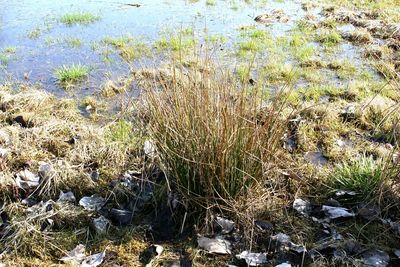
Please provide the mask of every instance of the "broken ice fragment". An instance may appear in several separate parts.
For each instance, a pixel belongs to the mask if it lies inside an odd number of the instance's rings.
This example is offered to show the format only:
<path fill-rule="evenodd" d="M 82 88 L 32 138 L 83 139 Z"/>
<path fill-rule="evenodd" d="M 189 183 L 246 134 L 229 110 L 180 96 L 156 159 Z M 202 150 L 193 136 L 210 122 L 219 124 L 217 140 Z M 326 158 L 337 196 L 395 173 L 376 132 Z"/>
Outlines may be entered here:
<path fill-rule="evenodd" d="M 308 216 L 312 210 L 311 202 L 300 199 L 295 199 L 294 203 L 293 204 L 293 209 L 294 209 L 301 214 L 305 216 Z"/>
<path fill-rule="evenodd" d="M 57 201 L 60 202 L 75 202 L 76 200 L 74 194 L 70 191 L 65 193 L 61 191 L 59 197 Z"/>
<path fill-rule="evenodd" d="M 381 213 L 380 207 L 374 204 L 365 204 L 360 207 L 357 212 L 357 215 L 367 220 L 373 221 L 374 220 L 378 219 Z"/>
<path fill-rule="evenodd" d="M 84 209 L 88 210 L 89 211 L 97 211 L 99 210 L 105 205 L 106 201 L 105 199 L 99 196 L 96 196 L 94 195 L 90 197 L 83 197 L 79 202 L 80 205 L 84 207 Z"/>
<path fill-rule="evenodd" d="M 389 220 L 388 222 L 391 228 L 395 233 L 395 234 L 400 235 L 400 223 L 398 222 L 393 222 Z"/>
<path fill-rule="evenodd" d="M 343 248 L 347 255 L 354 255 L 359 254 L 362 249 L 361 245 L 357 242 L 357 241 L 349 239 L 351 240 L 346 240 L 343 245 Z"/>
<path fill-rule="evenodd" d="M 395 248 L 394 253 L 397 257 L 398 258 L 400 259 L 400 249 L 396 249 Z"/>
<path fill-rule="evenodd" d="M 289 247 L 290 250 L 296 252 L 300 254 L 305 253 L 307 251 L 305 247 L 301 245 L 298 245 L 292 242 L 290 242 L 288 247 Z"/>
<path fill-rule="evenodd" d="M 355 118 L 356 108 L 354 105 L 351 105 L 347 106 L 343 111 L 342 109 L 341 116 L 342 118 L 347 121 L 349 120 L 353 120 Z"/>
<path fill-rule="evenodd" d="M 110 221 L 103 216 L 98 217 L 100 218 L 95 218 L 93 221 L 94 226 L 97 233 L 101 235 L 101 234 L 105 234 L 109 225 Z"/>
<path fill-rule="evenodd" d="M 153 141 L 149 140 L 146 140 L 144 143 L 144 152 L 146 156 L 150 158 L 154 158 L 156 155 L 156 147 Z"/>
<path fill-rule="evenodd" d="M 265 231 L 269 231 L 273 229 L 273 224 L 270 222 L 262 220 L 256 220 L 255 222 L 255 226 L 259 229 L 264 232 Z"/>
<path fill-rule="evenodd" d="M 226 240 L 221 238 L 217 238 L 213 239 L 205 237 L 201 237 L 196 241 L 198 241 L 198 245 L 200 248 L 205 250 L 210 253 L 221 254 L 231 254 L 231 244 L 230 242 Z"/>
<path fill-rule="evenodd" d="M 84 267 L 95 267 L 101 265 L 104 259 L 105 255 L 105 251 L 99 253 L 86 257 L 86 259 L 82 262 L 81 266 Z"/>
<path fill-rule="evenodd" d="M 356 215 L 352 212 L 349 212 L 349 210 L 345 208 L 341 207 L 336 207 L 322 205 L 322 211 L 324 211 L 326 215 L 330 219 L 342 218 L 349 217 L 353 217 Z"/>
<path fill-rule="evenodd" d="M 0 149 L 0 157 L 2 158 L 6 158 L 8 156 L 9 152 L 7 149 L 1 148 Z"/>
<path fill-rule="evenodd" d="M 354 196 L 358 193 L 352 191 L 344 190 L 340 190 L 335 193 L 337 197 L 338 196 Z"/>
<path fill-rule="evenodd" d="M 49 163 L 43 162 L 40 163 L 40 164 L 38 173 L 41 178 L 45 178 L 49 177 L 51 172 L 52 172 L 53 168 L 52 167 Z"/>
<path fill-rule="evenodd" d="M 222 229 L 221 233 L 224 234 L 228 234 L 233 230 L 234 226 L 234 222 L 232 221 L 218 216 L 217 218 L 216 216 L 216 221 L 217 225 L 221 227 Z"/>
<path fill-rule="evenodd" d="M 352 146 L 352 142 L 350 140 L 346 139 L 337 139 L 336 142 L 337 145 L 342 148 L 350 147 Z"/>
<path fill-rule="evenodd" d="M 290 236 L 287 235 L 283 233 L 279 233 L 271 237 L 271 240 L 276 241 L 276 245 L 280 248 L 293 251 L 302 254 L 300 253 L 304 253 L 307 251 L 305 247 L 303 245 L 299 245 L 292 242 Z"/>
<path fill-rule="evenodd" d="M 366 266 L 373 267 L 384 267 L 388 266 L 390 259 L 389 255 L 385 252 L 377 249 L 372 249 L 367 251 L 362 254 L 362 261 Z"/>
<path fill-rule="evenodd" d="M 21 202 L 21 204 L 28 206 L 26 207 L 31 207 L 35 205 L 36 203 L 37 205 L 37 201 L 35 199 L 29 198 L 25 198 L 27 199 L 23 199 Z"/>
<path fill-rule="evenodd" d="M 155 266 L 155 262 L 154 261 L 155 259 L 160 257 L 164 250 L 164 248 L 160 245 L 151 245 L 142 252 L 139 259 L 143 264 L 142 266 L 149 267 Z M 176 266 L 180 266 L 178 261 Z M 168 266 L 172 266 L 169 264 L 165 265 Z"/>
<path fill-rule="evenodd" d="M 104 259 L 105 255 L 105 251 L 104 251 L 100 253 L 89 256 L 85 256 L 85 246 L 81 244 L 77 245 L 72 251 L 68 252 L 67 255 L 61 258 L 60 261 L 69 264 L 73 266 L 88 267 L 95 267 L 101 265 Z"/>
<path fill-rule="evenodd" d="M 304 155 L 305 160 L 309 162 L 314 165 L 320 166 L 325 165 L 328 163 L 328 159 L 320 152 L 316 151 L 314 152 L 306 152 Z"/>
<path fill-rule="evenodd" d="M 239 259 L 244 259 L 246 262 L 248 266 L 256 266 L 265 265 L 267 262 L 267 257 L 266 253 L 254 253 L 246 251 L 243 251 L 243 252 L 235 256 Z"/>
<path fill-rule="evenodd" d="M 159 245 L 154 245 L 155 249 L 156 252 L 158 257 L 161 256 L 161 255 L 164 250 L 163 246 Z"/>
<path fill-rule="evenodd" d="M 90 177 L 93 182 L 99 182 L 100 175 L 98 171 L 99 170 L 95 170 L 90 173 Z"/>
<path fill-rule="evenodd" d="M 79 244 L 71 251 L 67 253 L 67 255 L 59 259 L 65 263 L 74 264 L 81 264 L 81 263 L 85 258 L 85 246 L 81 244 Z"/>
<path fill-rule="evenodd" d="M 39 184 L 40 179 L 39 177 L 28 170 L 23 170 L 18 173 L 16 178 L 15 181 L 18 187 L 24 190 L 25 190 L 37 187 Z"/>
<path fill-rule="evenodd" d="M 286 244 L 290 242 L 291 242 L 291 240 L 289 236 L 283 233 L 279 233 L 275 235 L 270 238 L 275 241 L 276 241 L 281 244 Z"/>
<path fill-rule="evenodd" d="M 133 217 L 134 213 L 133 212 L 128 210 L 118 209 L 113 208 L 110 212 L 110 218 L 116 225 L 121 226 L 126 226 L 130 224 L 131 224 Z"/>

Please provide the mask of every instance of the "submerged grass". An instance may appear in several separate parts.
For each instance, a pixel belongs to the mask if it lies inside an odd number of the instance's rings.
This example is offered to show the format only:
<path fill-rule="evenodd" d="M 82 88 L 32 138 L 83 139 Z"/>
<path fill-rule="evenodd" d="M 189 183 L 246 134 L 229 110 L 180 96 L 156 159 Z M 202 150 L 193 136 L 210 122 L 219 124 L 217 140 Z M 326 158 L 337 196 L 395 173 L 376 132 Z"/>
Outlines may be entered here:
<path fill-rule="evenodd" d="M 117 50 L 119 54 L 124 60 L 129 61 L 139 58 L 146 55 L 150 55 L 150 50 L 144 41 L 139 39 L 136 39 L 129 35 L 125 35 L 117 37 L 107 37 L 103 38 L 102 43 L 106 45 L 110 46 Z"/>
<path fill-rule="evenodd" d="M 67 37 L 69 38 L 65 38 L 65 41 L 68 45 L 69 46 L 73 48 L 80 48 L 82 45 L 82 40 L 78 38 L 72 37 Z"/>

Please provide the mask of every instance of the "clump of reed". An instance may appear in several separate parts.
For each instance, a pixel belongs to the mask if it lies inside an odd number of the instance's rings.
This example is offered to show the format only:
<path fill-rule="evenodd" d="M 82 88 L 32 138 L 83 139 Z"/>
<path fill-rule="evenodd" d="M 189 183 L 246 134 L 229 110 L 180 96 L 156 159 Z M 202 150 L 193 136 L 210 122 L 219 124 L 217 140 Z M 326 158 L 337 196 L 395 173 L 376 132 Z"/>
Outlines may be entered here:
<path fill-rule="evenodd" d="M 285 130 L 286 120 L 282 114 L 285 107 L 285 100 L 279 94 L 268 99 L 264 98 L 265 91 L 261 88 L 251 87 L 233 78 L 233 73 L 217 68 L 207 61 L 202 63 L 207 71 L 185 70 L 179 67 L 173 68 L 168 79 L 164 79 L 165 75 L 153 76 L 153 82 L 144 89 L 144 102 L 142 109 L 149 136 L 154 143 L 159 156 L 167 174 L 169 184 L 176 187 L 188 198 L 202 204 L 210 205 L 217 203 L 227 207 L 237 199 L 249 193 L 252 187 L 263 184 L 272 177 L 270 175 L 275 167 L 281 146 L 281 139 Z"/>

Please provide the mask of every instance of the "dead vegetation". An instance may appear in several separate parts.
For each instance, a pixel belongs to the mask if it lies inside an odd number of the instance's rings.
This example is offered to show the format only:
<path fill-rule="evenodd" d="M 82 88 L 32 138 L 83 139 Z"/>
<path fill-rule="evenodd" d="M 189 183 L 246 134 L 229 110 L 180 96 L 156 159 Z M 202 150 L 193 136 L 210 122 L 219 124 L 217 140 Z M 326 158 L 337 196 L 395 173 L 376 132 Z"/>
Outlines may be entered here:
<path fill-rule="evenodd" d="M 81 115 L 75 101 L 68 99 L 60 100 L 49 94 L 36 89 L 22 89 L 18 92 L 12 92 L 4 89 L 0 93 L 1 119 L 1 180 L 2 206 L 1 250 L 10 255 L 39 258 L 45 261 L 58 259 L 78 243 L 87 240 L 91 223 L 88 214 L 74 204 L 56 201 L 62 191 L 72 191 L 77 198 L 89 193 L 99 192 L 106 196 L 109 192 L 102 189 L 107 187 L 109 182 L 119 177 L 125 170 L 137 168 L 141 151 L 137 150 L 140 138 L 133 138 L 131 123 L 120 127 L 114 126 L 122 123 L 123 119 L 104 125 L 100 125 Z"/>
<path fill-rule="evenodd" d="M 96 169 L 105 174 L 107 180 L 119 174 L 129 161 L 129 147 L 118 149 L 118 141 L 114 142 L 106 138 L 111 128 L 98 126 L 86 119 L 80 114 L 73 100 L 58 100 L 46 93 L 40 91 L 28 89 L 17 94 L 5 91 L 1 91 L 1 101 L 3 121 L 2 134 L 2 148 L 9 151 L 3 160 L 7 162 L 2 170 L 5 173 L 10 173 L 12 177 L 4 177 L 5 180 L 13 181 L 13 173 L 25 168 L 37 173 L 40 164 L 44 162 L 51 165 L 46 182 L 41 184 L 39 191 L 47 197 L 58 195 L 59 191 L 73 188 L 81 192 L 93 186 L 90 176 L 90 172 Z"/>

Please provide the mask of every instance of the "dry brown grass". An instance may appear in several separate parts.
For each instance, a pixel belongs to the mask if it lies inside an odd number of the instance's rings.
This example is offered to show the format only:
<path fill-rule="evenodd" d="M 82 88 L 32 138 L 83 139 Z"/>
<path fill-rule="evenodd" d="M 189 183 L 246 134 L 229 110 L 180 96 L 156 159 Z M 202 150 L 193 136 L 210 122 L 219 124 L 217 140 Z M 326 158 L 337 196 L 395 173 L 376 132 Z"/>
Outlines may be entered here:
<path fill-rule="evenodd" d="M 2 109 L 1 115 L 3 119 L 1 123 L 0 136 L 1 146 L 9 151 L 1 170 L 3 175 L 4 186 L 7 182 L 12 184 L 14 174 L 26 167 L 36 174 L 39 166 L 42 162 L 50 164 L 52 168 L 47 178 L 43 179 L 37 193 L 42 197 L 53 197 L 58 195 L 60 190 L 68 190 L 73 189 L 80 193 L 94 187 L 94 182 L 89 178 L 91 170 L 98 169 L 104 182 L 121 174 L 127 165 L 134 163 L 135 159 L 131 155 L 134 144 L 134 139 L 129 145 L 121 144 L 123 140 L 115 140 L 110 137 L 115 134 L 112 127 L 113 123 L 104 126 L 94 123 L 80 114 L 75 102 L 71 100 L 59 100 L 49 94 L 36 90 L 28 89 L 15 94 L 5 91 L 0 91 L 0 105 Z M 15 118 L 22 117 L 22 123 Z M 133 129 L 125 129 L 129 131 Z"/>
<path fill-rule="evenodd" d="M 264 91 L 255 87 L 249 87 L 234 79 L 231 73 L 222 70 L 208 62 L 202 62 L 202 69 L 211 71 L 199 71 L 178 67 L 171 69 L 170 74 L 151 72 L 138 72 L 148 80 L 141 109 L 150 139 L 154 142 L 163 167 L 167 175 L 168 186 L 173 189 L 177 189 L 191 202 L 201 206 L 222 211 L 226 209 L 243 218 L 248 215 L 250 202 L 244 203 L 244 199 L 250 195 L 257 196 L 261 199 L 272 191 L 272 185 L 268 185 L 266 190 L 260 189 L 269 183 L 275 185 L 274 180 L 281 152 L 281 140 L 287 125 L 287 113 L 283 112 L 286 107 L 285 99 L 279 94 L 274 98 L 263 99 Z"/>
<path fill-rule="evenodd" d="M 16 203 L 7 206 L 5 210 L 13 219 L 4 227 L 0 241 L 0 246 L 3 252 L 8 253 L 12 255 L 29 256 L 37 257 L 43 259 L 51 257 L 60 257 L 67 251 L 73 248 L 78 239 L 84 239 L 87 233 L 88 219 L 82 209 L 69 204 L 50 201 L 26 210 L 24 207 Z"/>

